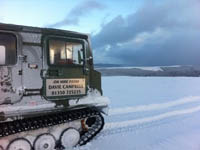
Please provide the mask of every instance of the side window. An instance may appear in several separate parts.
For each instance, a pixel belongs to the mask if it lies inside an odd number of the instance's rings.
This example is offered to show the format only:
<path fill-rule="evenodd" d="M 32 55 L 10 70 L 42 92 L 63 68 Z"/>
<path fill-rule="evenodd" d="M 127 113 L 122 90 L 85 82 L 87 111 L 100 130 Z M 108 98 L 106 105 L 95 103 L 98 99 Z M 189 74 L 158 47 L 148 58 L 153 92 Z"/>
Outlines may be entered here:
<path fill-rule="evenodd" d="M 83 65 L 83 45 L 81 43 L 77 42 L 71 42 L 56 40 L 49 40 L 49 46 L 50 64 L 53 65 L 73 64 Z"/>
<path fill-rule="evenodd" d="M 8 33 L 0 33 L 0 65 L 12 65 L 16 64 L 17 46 L 16 46 L 17 44 L 17 40 L 15 36 L 15 35 Z"/>
<path fill-rule="evenodd" d="M 0 46 L 0 65 L 5 65 L 6 61 L 4 60 L 6 59 L 5 52 L 5 48 L 6 50 L 5 46 L 1 45 Z"/>

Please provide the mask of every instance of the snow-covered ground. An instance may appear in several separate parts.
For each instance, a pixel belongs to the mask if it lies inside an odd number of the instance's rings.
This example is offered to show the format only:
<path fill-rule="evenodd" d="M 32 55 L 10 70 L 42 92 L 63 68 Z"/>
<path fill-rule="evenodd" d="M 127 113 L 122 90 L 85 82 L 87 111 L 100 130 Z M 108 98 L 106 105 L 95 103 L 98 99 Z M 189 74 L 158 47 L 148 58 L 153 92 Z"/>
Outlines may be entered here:
<path fill-rule="evenodd" d="M 104 95 L 108 96 L 111 101 L 109 115 L 105 117 L 105 126 L 102 132 L 93 140 L 85 146 L 77 149 L 84 150 L 200 150 L 200 78 L 178 77 L 107 77 L 103 77 L 103 85 Z"/>

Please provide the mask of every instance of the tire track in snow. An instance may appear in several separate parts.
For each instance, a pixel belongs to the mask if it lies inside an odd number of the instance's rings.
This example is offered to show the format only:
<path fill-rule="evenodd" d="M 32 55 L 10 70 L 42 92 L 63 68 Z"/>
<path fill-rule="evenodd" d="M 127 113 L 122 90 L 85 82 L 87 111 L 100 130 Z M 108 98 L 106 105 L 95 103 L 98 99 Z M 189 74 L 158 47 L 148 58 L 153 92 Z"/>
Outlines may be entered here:
<path fill-rule="evenodd" d="M 179 110 L 168 112 L 161 114 L 153 116 L 140 119 L 124 121 L 120 122 L 106 123 L 104 127 L 104 130 L 109 130 L 121 128 L 124 128 L 132 126 L 139 125 L 152 122 L 157 121 L 159 121 L 167 118 L 179 116 L 187 114 L 196 113 L 194 112 L 199 112 L 200 110 L 200 106 L 195 106 L 197 107 L 194 107 L 186 109 Z"/>
<path fill-rule="evenodd" d="M 109 116 L 118 115 L 124 114 L 137 112 L 150 111 L 165 109 L 167 109 L 167 108 L 176 106 L 185 104 L 190 103 L 196 102 L 200 102 L 200 96 L 189 96 L 191 97 L 187 97 L 177 100 L 165 103 L 156 104 L 144 105 L 130 107 L 118 108 L 110 109 L 109 112 Z"/>

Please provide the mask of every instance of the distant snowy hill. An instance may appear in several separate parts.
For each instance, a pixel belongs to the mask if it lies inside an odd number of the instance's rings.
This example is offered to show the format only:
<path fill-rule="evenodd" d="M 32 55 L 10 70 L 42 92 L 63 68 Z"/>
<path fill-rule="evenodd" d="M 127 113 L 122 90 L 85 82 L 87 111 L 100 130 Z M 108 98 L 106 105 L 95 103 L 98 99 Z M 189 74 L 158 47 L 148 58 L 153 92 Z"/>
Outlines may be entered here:
<path fill-rule="evenodd" d="M 200 76 L 200 66 L 181 66 L 178 65 L 174 66 L 163 66 L 145 67 L 124 67 L 118 66 L 114 67 L 100 66 L 102 67 L 96 66 L 96 68 L 97 70 L 101 72 L 103 76 L 191 76 L 196 77 Z"/>

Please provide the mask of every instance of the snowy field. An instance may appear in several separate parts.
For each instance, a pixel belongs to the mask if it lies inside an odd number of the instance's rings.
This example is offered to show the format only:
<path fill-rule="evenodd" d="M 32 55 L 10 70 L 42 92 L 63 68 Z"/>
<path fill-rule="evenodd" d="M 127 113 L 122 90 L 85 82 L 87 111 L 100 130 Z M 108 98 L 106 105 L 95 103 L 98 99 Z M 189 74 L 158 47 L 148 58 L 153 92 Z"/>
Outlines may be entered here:
<path fill-rule="evenodd" d="M 106 124 L 102 132 L 93 140 L 85 146 L 77 149 L 84 150 L 200 150 L 200 78 L 178 77 L 103 77 L 103 85 L 104 95 L 108 96 L 111 100 L 109 115 L 105 117 Z"/>

